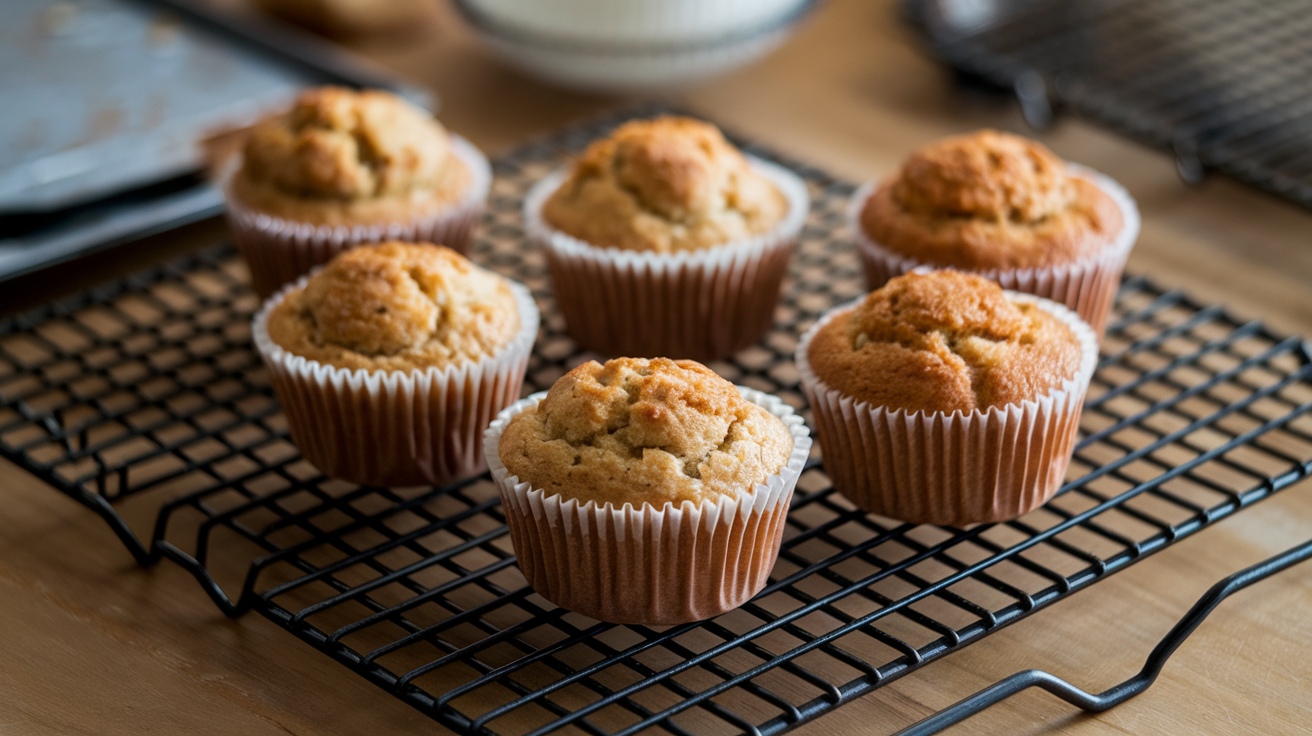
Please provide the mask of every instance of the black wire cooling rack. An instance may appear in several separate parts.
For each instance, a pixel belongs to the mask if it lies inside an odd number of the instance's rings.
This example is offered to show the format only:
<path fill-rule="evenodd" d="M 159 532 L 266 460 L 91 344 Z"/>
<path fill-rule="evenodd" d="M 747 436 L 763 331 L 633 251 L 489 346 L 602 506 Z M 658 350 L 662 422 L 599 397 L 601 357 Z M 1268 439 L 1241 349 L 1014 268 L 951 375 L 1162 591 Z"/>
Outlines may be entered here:
<path fill-rule="evenodd" d="M 858 512 L 831 489 L 821 464 L 814 460 L 800 479 L 778 563 L 767 588 L 744 607 L 706 622 L 667 628 L 608 625 L 555 607 L 528 589 L 514 562 L 495 487 L 484 477 L 445 489 L 359 487 L 329 479 L 300 459 L 249 338 L 249 318 L 258 305 L 233 250 L 223 245 L 8 320 L 0 330 L 0 453 L 101 514 L 137 560 L 146 565 L 166 557 L 188 569 L 228 615 L 257 611 L 376 685 L 462 733 L 540 733 L 564 727 L 587 733 L 777 733 L 804 722 L 1022 618 L 1312 474 L 1312 357 L 1304 343 L 1137 277 L 1124 283 L 1092 387 L 1068 484 L 1055 501 L 1013 522 L 964 529 L 908 525 Z M 843 230 L 843 204 L 853 188 L 814 169 L 786 162 L 808 180 L 814 203 L 772 331 L 757 345 L 711 366 L 729 379 L 804 404 L 791 356 L 798 336 L 822 311 L 863 291 L 857 257 Z M 501 158 L 474 259 L 530 285 L 542 308 L 544 321 L 524 390 L 545 388 L 569 368 L 588 358 L 564 335 L 540 254 L 527 246 L 520 226 L 519 203 L 527 186 L 618 120 L 575 128 Z"/>
<path fill-rule="evenodd" d="M 1151 3 L 1120 0 L 1004 0 L 964 3 L 951 0 L 907 0 L 907 5 L 927 31 L 934 51 L 959 69 L 1015 90 L 1031 123 L 1045 126 L 1056 108 L 1065 106 L 1150 144 L 1176 153 L 1182 176 L 1193 181 L 1212 168 L 1312 208 L 1312 4 L 1301 0 L 1159 0 Z"/>

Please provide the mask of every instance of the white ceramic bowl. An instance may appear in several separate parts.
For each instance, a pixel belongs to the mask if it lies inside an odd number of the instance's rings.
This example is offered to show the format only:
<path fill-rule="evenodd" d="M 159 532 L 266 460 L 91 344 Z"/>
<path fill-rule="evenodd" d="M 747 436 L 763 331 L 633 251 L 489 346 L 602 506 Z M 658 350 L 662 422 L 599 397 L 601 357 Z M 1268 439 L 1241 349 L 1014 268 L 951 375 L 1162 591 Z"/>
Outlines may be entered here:
<path fill-rule="evenodd" d="M 631 90 L 672 86 L 719 74 L 759 58 L 778 46 L 818 0 L 735 0 L 720 2 L 691 0 L 456 0 L 456 7 L 489 47 L 505 61 L 534 75 L 565 86 L 593 90 Z"/>

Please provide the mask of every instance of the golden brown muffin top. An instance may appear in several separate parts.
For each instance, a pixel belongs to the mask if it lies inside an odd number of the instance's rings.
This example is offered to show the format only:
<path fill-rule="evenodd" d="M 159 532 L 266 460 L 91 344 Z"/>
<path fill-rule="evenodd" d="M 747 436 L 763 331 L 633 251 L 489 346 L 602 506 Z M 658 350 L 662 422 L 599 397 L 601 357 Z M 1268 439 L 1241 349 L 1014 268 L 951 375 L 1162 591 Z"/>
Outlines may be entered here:
<path fill-rule="evenodd" d="M 399 370 L 438 368 L 492 356 L 512 340 L 521 327 L 517 304 L 507 279 L 475 265 L 451 249 L 437 245 L 392 242 L 354 248 L 335 257 L 302 288 L 293 289 L 270 313 L 267 330 L 273 342 L 291 353 L 342 369 Z"/>
<path fill-rule="evenodd" d="M 695 503 L 743 494 L 783 468 L 792 452 L 792 434 L 781 419 L 743 398 L 733 385 L 698 362 L 687 360 L 616 358 L 603 365 L 593 361 L 576 367 L 556 382 L 540 404 L 516 416 L 505 429 L 499 444 L 499 455 L 509 471 L 537 489 L 585 502 L 662 506 L 666 501 L 678 505 L 685 500 Z"/>
<path fill-rule="evenodd" d="M 726 140 L 716 126 L 690 118 L 668 116 L 623 124 L 608 138 L 593 142 L 575 164 L 567 180 L 549 197 L 542 210 L 545 221 L 555 229 L 596 246 L 662 253 L 705 249 L 769 232 L 786 217 L 789 202 L 768 178 L 754 170 L 745 157 Z"/>
<path fill-rule="evenodd" d="M 469 171 L 452 152 L 452 141 L 446 130 L 426 111 L 390 93 L 376 90 L 357 91 L 335 87 L 324 87 L 303 91 L 288 112 L 265 119 L 252 128 L 245 142 L 242 167 L 234 183 L 241 197 L 257 208 L 274 210 L 271 214 L 293 216 L 300 213 L 282 211 L 305 203 L 317 206 L 385 201 L 430 200 L 453 201 L 470 179 Z"/>
<path fill-rule="evenodd" d="M 859 305 L 827 322 L 814 337 L 807 354 L 815 375 L 835 390 L 872 405 L 914 412 L 966 412 L 1035 399 L 1077 374 L 1082 357 L 1078 337 L 1069 326 L 1037 304 L 1012 302 L 996 283 L 974 275 L 951 271 L 900 275 L 866 297 Z"/>
<path fill-rule="evenodd" d="M 975 269 L 1043 267 L 1093 256 L 1112 243 L 1123 226 L 1123 217 L 1115 201 L 1091 181 L 1071 174 L 1065 162 L 1035 140 L 991 130 L 944 139 L 912 153 L 895 176 L 878 187 L 865 204 L 861 216 L 862 226 L 872 239 L 891 250 L 935 265 Z"/>

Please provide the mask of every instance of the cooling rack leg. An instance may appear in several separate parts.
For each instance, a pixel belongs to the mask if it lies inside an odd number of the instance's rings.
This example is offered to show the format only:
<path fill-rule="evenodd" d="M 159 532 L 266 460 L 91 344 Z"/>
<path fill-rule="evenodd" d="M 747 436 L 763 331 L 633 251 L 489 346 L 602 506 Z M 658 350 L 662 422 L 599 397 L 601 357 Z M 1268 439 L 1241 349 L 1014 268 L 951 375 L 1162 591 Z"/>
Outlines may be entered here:
<path fill-rule="evenodd" d="M 1050 128 L 1056 116 L 1054 106 L 1048 91 L 1049 84 L 1037 71 L 1027 70 L 1017 76 L 1013 85 L 1013 91 L 1027 123 L 1036 130 L 1042 131 Z"/>
<path fill-rule="evenodd" d="M 928 736 L 960 722 L 1030 687 L 1038 687 L 1088 712 L 1103 712 L 1144 691 L 1153 683 L 1170 656 L 1222 601 L 1230 595 L 1306 560 L 1312 557 L 1312 539 L 1223 579 L 1209 589 L 1159 643 L 1150 654 L 1139 674 L 1101 693 L 1090 694 L 1045 671 L 1029 670 L 1016 673 L 899 732 L 895 736 Z"/>
<path fill-rule="evenodd" d="M 104 497 L 98 494 L 85 492 L 72 496 L 77 500 L 95 511 L 105 520 L 114 533 L 124 545 L 137 563 L 143 567 L 148 567 L 154 564 L 158 558 L 157 554 L 146 547 L 123 518 Z"/>
<path fill-rule="evenodd" d="M 193 557 L 170 542 L 161 540 L 157 542 L 156 546 L 162 556 L 171 560 L 193 575 L 224 615 L 230 618 L 236 618 L 249 609 L 249 603 L 245 598 L 235 603 L 227 596 L 206 568 Z"/>

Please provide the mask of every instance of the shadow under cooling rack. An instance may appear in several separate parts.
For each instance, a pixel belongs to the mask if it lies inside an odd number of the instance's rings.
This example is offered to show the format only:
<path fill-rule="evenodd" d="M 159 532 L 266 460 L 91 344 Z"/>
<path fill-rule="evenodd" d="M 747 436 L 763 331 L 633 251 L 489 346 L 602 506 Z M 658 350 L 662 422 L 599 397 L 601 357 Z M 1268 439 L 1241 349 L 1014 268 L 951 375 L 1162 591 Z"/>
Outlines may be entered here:
<path fill-rule="evenodd" d="M 779 559 L 767 588 L 744 607 L 705 622 L 668 628 L 610 625 L 559 609 L 528 589 L 514 561 L 495 487 L 484 477 L 445 489 L 359 487 L 329 479 L 300 459 L 249 339 L 249 319 L 257 304 L 232 249 L 217 247 L 8 321 L 0 332 L 0 453 L 103 515 L 140 562 L 169 558 L 190 570 L 229 615 L 255 610 L 369 680 L 457 730 L 496 733 L 542 732 L 567 726 L 589 733 L 630 733 L 650 727 L 673 734 L 779 733 L 980 638 L 1312 474 L 1312 357 L 1303 343 L 1137 277 L 1124 283 L 1082 419 L 1083 436 L 1061 495 L 1018 521 L 965 529 L 906 525 L 858 512 L 833 489 L 816 459 L 801 477 Z M 797 337 L 823 310 L 863 292 L 857 259 L 842 227 L 849 184 L 786 161 L 808 179 L 814 203 L 772 331 L 757 345 L 711 367 L 731 380 L 804 404 L 791 356 Z M 588 358 L 564 334 L 539 253 L 525 247 L 518 212 L 525 187 L 617 121 L 609 120 L 570 130 L 499 159 L 488 213 L 473 259 L 530 285 L 545 315 L 525 391 L 544 389 L 570 367 Z"/>

